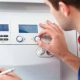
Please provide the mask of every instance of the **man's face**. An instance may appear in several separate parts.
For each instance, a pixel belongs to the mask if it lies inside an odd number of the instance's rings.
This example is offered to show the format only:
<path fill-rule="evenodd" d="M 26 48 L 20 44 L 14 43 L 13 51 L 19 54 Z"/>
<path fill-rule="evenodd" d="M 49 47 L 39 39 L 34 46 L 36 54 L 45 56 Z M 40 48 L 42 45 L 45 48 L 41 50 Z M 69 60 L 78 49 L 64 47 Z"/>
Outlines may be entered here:
<path fill-rule="evenodd" d="M 50 10 L 50 11 L 57 21 L 58 21 L 60 27 L 61 26 L 65 31 L 71 30 L 75 29 L 73 27 L 73 21 L 71 17 L 69 16 L 70 17 L 65 17 L 60 10 L 56 10 L 48 0 L 45 0 L 45 3 L 49 6 Z"/>

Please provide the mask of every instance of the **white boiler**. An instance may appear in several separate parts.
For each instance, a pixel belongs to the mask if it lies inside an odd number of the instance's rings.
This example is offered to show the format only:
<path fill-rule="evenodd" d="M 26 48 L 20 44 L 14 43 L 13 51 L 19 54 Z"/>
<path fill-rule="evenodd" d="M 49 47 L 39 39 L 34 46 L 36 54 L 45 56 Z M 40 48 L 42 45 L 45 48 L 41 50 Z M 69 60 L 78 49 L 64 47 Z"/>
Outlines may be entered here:
<path fill-rule="evenodd" d="M 46 8 L 42 3 L 42 8 L 40 8 L 41 5 L 39 4 L 38 3 L 36 7 L 35 4 L 15 3 L 0 3 L 0 66 L 7 68 L 15 68 L 15 72 L 24 80 L 60 80 L 60 61 L 53 56 L 48 54 L 45 50 L 41 48 L 35 43 L 34 39 L 38 34 L 40 31 L 40 26 L 39 28 L 38 23 L 43 22 L 48 19 L 54 21 L 54 18 L 50 15 L 46 9 Z"/>
<path fill-rule="evenodd" d="M 44 23 L 47 20 L 49 20 L 53 22 L 53 23 L 56 22 L 55 17 L 51 15 L 48 7 L 42 2 L 44 0 L 0 0 L 0 67 L 11 68 L 15 68 L 15 72 L 23 79 L 21 80 L 77 80 L 77 74 L 73 71 L 66 65 L 63 63 L 58 59 L 56 57 L 49 54 L 48 53 L 48 52 L 41 48 L 36 44 L 35 39 L 38 34 L 41 30 L 40 26 L 39 28 L 39 24 L 40 22 Z M 80 57 L 79 43 L 77 43 L 77 36 L 80 36 L 78 35 L 77 35 L 76 31 L 67 31 L 69 32 L 65 32 L 64 31 L 66 40 L 69 50 L 77 56 L 79 55 Z"/>

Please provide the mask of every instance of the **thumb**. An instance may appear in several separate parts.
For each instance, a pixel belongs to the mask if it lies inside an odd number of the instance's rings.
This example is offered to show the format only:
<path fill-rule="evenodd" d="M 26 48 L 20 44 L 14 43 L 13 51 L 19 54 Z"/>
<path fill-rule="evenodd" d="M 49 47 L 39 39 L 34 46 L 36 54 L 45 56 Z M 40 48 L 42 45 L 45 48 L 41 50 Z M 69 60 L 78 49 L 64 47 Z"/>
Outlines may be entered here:
<path fill-rule="evenodd" d="M 5 69 L 1 67 L 0 69 L 0 73 L 4 71 L 5 71 Z"/>
<path fill-rule="evenodd" d="M 39 40 L 38 39 L 37 44 L 44 49 L 48 50 L 49 46 L 49 44 L 47 44 L 41 40 Z"/>

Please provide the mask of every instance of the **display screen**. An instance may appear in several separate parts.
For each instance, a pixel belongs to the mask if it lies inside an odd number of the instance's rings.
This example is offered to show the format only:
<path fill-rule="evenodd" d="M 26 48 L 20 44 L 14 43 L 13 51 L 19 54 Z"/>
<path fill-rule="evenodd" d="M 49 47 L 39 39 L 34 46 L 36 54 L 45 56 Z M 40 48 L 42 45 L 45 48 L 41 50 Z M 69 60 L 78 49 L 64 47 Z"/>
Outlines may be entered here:
<path fill-rule="evenodd" d="M 9 31 L 9 27 L 8 24 L 0 24 L 0 31 Z"/>
<path fill-rule="evenodd" d="M 36 25 L 19 25 L 19 33 L 38 33 L 38 26 Z"/>

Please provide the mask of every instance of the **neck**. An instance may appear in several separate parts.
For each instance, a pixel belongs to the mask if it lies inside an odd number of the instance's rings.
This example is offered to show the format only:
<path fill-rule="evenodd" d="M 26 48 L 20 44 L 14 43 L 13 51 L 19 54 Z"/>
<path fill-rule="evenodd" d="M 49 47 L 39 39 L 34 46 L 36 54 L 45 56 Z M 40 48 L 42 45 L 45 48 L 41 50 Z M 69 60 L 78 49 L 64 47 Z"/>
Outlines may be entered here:
<path fill-rule="evenodd" d="M 73 12 L 75 13 L 72 13 L 73 20 L 75 25 L 75 29 L 79 32 L 80 32 L 80 11 L 74 8 L 73 10 L 75 10 Z"/>
<path fill-rule="evenodd" d="M 79 32 L 80 32 L 80 10 L 77 9 L 73 7 L 71 7 L 71 15 L 75 29 L 76 30 Z"/>
<path fill-rule="evenodd" d="M 76 21 L 75 22 L 76 26 L 76 30 L 80 33 L 80 12 L 79 15 L 76 16 Z"/>

